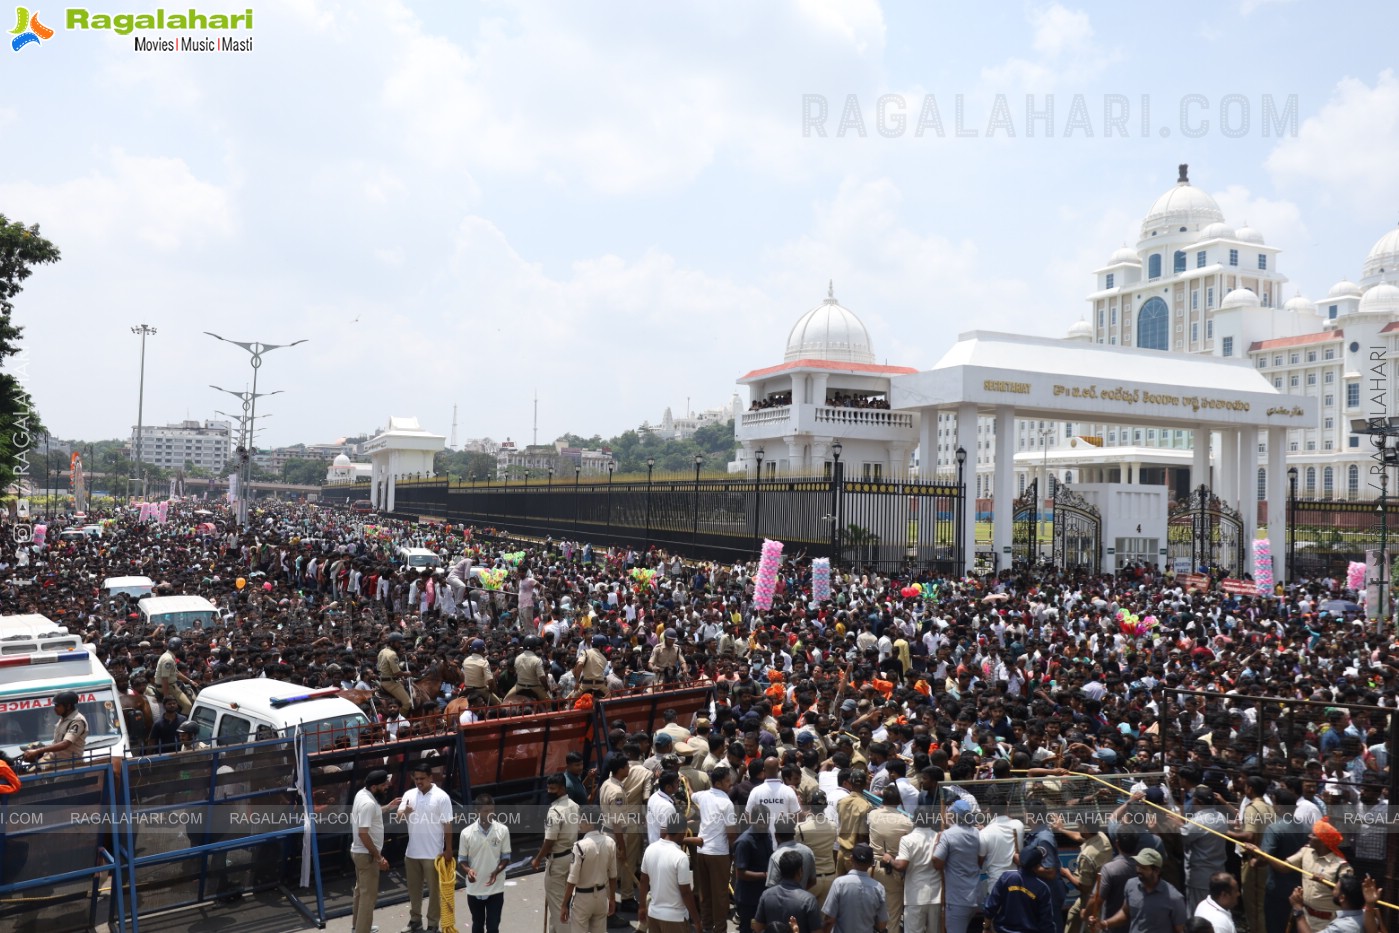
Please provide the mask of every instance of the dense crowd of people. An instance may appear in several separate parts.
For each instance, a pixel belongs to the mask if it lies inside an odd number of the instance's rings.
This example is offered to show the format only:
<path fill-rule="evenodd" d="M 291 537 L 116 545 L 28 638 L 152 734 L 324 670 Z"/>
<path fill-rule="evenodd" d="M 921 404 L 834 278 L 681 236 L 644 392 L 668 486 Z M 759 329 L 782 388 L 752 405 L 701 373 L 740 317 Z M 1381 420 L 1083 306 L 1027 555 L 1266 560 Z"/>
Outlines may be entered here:
<path fill-rule="evenodd" d="M 1304 582 L 1275 597 L 1187 589 L 1150 567 L 1103 578 L 1043 573 L 949 580 L 833 569 L 830 599 L 814 599 L 811 561 L 784 561 L 772 605 L 760 605 L 753 561 L 692 560 L 674 554 L 355 516 L 340 509 L 274 503 L 258 511 L 249 529 L 178 504 L 163 525 L 118 518 L 103 537 L 7 553 L 0 574 L 6 612 L 38 612 L 85 635 L 125 690 L 148 696 L 166 714 L 137 742 L 168 749 L 192 692 L 222 680 L 260 677 L 368 693 L 367 711 L 396 737 L 623 691 L 709 684 L 714 702 L 693 717 L 669 711 L 655 734 L 611 730 L 600 774 L 579 759 L 549 781 L 550 816 L 534 866 L 546 870 L 552 929 L 600 930 L 629 916 L 661 933 L 779 930 L 1044 933 L 1285 933 L 1377 933 L 1376 884 L 1387 878 L 1390 719 L 1399 705 L 1399 669 L 1393 632 L 1319 607 L 1339 594 L 1336 581 Z M 488 819 L 422 848 L 459 856 L 475 933 L 497 933 L 510 838 Z M 103 596 L 103 578 L 146 574 L 165 592 L 204 595 L 222 610 L 219 622 L 178 639 L 145 627 L 130 601 Z M 439 553 L 438 566 L 407 567 L 399 550 L 410 545 Z M 388 777 L 376 771 L 362 812 L 370 825 Z M 368 874 L 382 857 L 370 831 L 359 847 Z M 371 910 L 357 903 L 357 933 L 368 933 Z"/>

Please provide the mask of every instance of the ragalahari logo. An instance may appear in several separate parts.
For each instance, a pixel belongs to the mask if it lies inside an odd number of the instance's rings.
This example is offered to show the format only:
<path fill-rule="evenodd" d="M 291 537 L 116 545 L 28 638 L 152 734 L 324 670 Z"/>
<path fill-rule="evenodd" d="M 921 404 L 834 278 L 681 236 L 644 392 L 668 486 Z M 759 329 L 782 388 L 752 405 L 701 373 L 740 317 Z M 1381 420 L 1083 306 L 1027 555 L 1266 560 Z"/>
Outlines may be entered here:
<path fill-rule="evenodd" d="M 17 52 L 27 45 L 32 44 L 38 44 L 43 40 L 50 40 L 54 35 L 54 31 L 40 23 L 37 10 L 32 15 L 25 7 L 16 7 L 16 26 L 11 33 L 14 37 L 11 44 L 13 51 Z"/>

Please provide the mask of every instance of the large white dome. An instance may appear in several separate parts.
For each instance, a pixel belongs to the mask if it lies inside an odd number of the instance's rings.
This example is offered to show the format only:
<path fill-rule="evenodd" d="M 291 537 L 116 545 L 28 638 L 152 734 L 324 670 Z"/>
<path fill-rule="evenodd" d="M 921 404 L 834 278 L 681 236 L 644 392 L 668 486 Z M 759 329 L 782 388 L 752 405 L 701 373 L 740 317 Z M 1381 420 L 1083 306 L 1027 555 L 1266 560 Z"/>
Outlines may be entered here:
<path fill-rule="evenodd" d="M 1081 319 L 1071 326 L 1068 331 L 1065 340 L 1092 341 L 1094 335 L 1092 326 L 1085 320 Z"/>
<path fill-rule="evenodd" d="M 1359 286 L 1348 280 L 1342 280 L 1331 287 L 1328 293 L 1328 298 L 1351 297 L 1356 297 L 1361 295 L 1362 291 Z"/>
<path fill-rule="evenodd" d="M 1142 222 L 1141 233 L 1143 239 L 1149 238 L 1153 231 L 1166 235 L 1178 232 L 1181 226 L 1193 231 L 1211 223 L 1224 221 L 1224 217 L 1213 197 L 1189 184 L 1186 165 L 1180 165 L 1180 179 L 1176 184 L 1157 199 Z"/>
<path fill-rule="evenodd" d="M 1236 231 L 1226 223 L 1222 221 L 1218 221 L 1207 225 L 1202 231 L 1199 238 L 1201 241 L 1219 238 L 1236 238 Z"/>
<path fill-rule="evenodd" d="M 334 458 L 333 465 L 336 467 L 350 467 L 352 462 L 348 455 L 341 453 Z"/>
<path fill-rule="evenodd" d="M 1260 307 L 1260 299 L 1252 290 L 1244 288 L 1237 288 L 1226 294 L 1221 303 L 1221 308 L 1236 307 Z"/>
<path fill-rule="evenodd" d="M 1399 287 L 1387 284 L 1378 284 L 1366 291 L 1359 304 L 1359 312 L 1364 313 L 1385 313 L 1392 314 L 1399 313 Z"/>
<path fill-rule="evenodd" d="M 1245 224 L 1245 226 L 1238 228 L 1236 235 L 1237 239 L 1246 242 L 1257 244 L 1263 244 L 1264 240 L 1263 235 L 1253 228 Z"/>
<path fill-rule="evenodd" d="M 1386 272 L 1394 272 L 1399 269 L 1399 227 L 1389 231 L 1378 240 L 1369 252 L 1363 268 L 1363 276 L 1368 277 Z"/>
<path fill-rule="evenodd" d="M 1128 263 L 1140 265 L 1141 261 L 1137 251 L 1128 246 L 1123 246 L 1112 253 L 1108 264 Z"/>
<path fill-rule="evenodd" d="M 828 287 L 828 298 L 801 317 L 793 327 L 789 335 L 785 357 L 786 361 L 810 359 L 863 363 L 875 363 L 875 358 L 868 332 L 863 324 L 855 314 L 838 303 L 833 294 L 833 287 Z"/>
<path fill-rule="evenodd" d="M 1296 296 L 1286 302 L 1282 309 L 1289 312 L 1308 313 L 1317 314 L 1317 307 L 1314 303 L 1302 296 Z"/>

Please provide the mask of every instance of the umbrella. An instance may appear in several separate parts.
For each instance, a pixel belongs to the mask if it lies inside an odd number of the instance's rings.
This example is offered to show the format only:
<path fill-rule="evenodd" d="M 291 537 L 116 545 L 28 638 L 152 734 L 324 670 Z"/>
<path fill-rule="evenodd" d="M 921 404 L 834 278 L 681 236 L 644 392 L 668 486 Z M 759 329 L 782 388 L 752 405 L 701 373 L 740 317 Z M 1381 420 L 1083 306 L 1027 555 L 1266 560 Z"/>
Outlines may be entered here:
<path fill-rule="evenodd" d="M 1336 615 L 1351 613 L 1359 614 L 1363 611 L 1362 607 L 1355 602 L 1348 600 L 1337 599 L 1326 601 L 1320 604 L 1319 611 L 1324 611 Z"/>
<path fill-rule="evenodd" d="M 1008 595 L 999 593 L 992 593 L 983 598 L 982 602 L 987 603 L 997 601 L 1003 601 L 1009 599 Z"/>
<path fill-rule="evenodd" d="M 195 510 L 193 514 L 198 515 L 211 515 L 214 513 L 212 511 L 204 509 Z"/>

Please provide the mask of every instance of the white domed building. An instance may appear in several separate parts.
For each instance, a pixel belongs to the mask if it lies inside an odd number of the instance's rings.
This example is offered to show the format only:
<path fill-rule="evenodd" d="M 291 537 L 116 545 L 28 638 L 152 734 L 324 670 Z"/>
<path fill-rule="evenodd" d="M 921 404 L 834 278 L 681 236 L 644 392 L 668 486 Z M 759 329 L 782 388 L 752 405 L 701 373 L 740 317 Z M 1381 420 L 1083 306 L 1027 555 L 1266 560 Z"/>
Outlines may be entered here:
<path fill-rule="evenodd" d="M 330 484 L 348 483 L 368 479 L 371 474 L 372 465 L 368 463 L 354 463 L 348 455 L 342 452 L 334 458 L 327 472 L 326 482 Z"/>
<path fill-rule="evenodd" d="M 888 410 L 889 380 L 896 375 L 915 373 L 915 368 L 878 364 L 868 331 L 858 316 L 838 302 L 830 285 L 825 300 L 800 317 L 789 332 L 783 363 L 749 372 L 736 381 L 748 389 L 748 406 L 735 420 L 735 433 L 739 446 L 738 459 L 730 468 L 753 477 L 760 466 L 764 477 L 828 475 L 833 468 L 837 441 L 846 479 L 895 480 L 906 478 L 918 440 L 917 416 Z"/>

